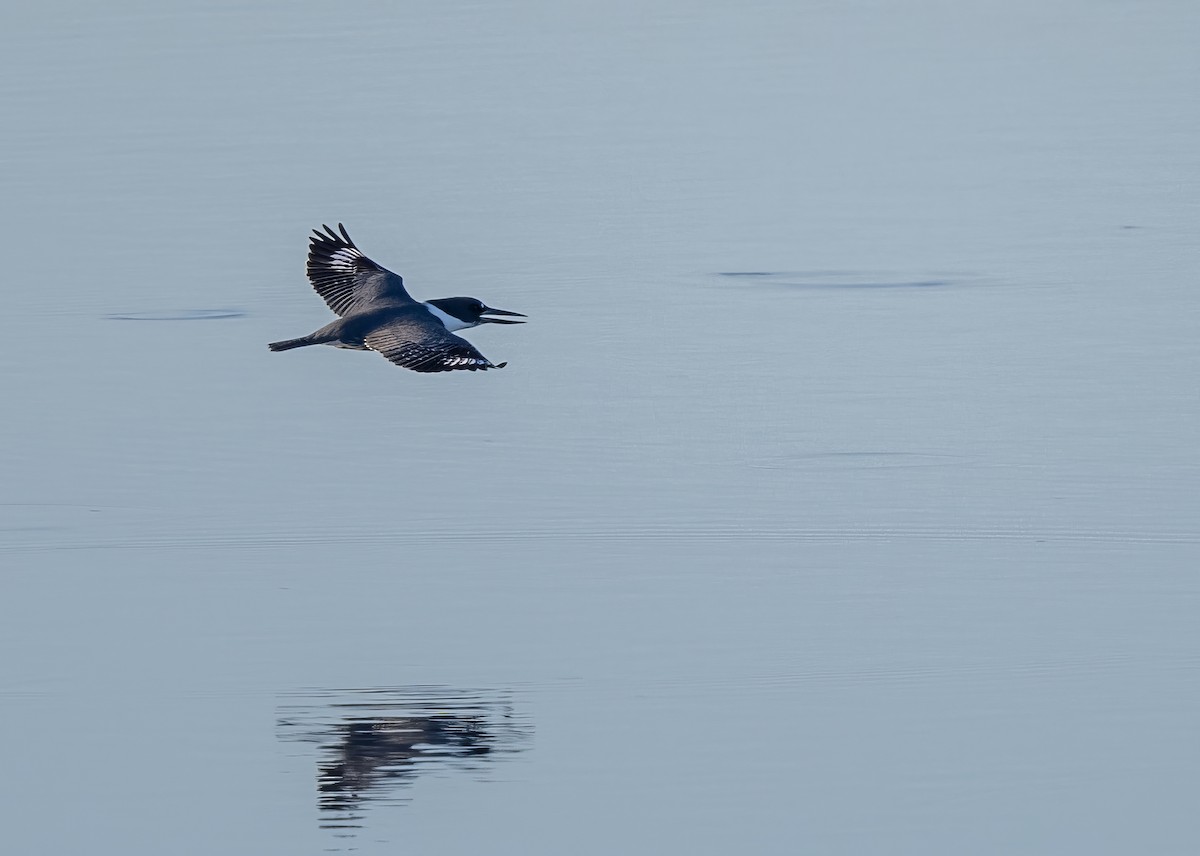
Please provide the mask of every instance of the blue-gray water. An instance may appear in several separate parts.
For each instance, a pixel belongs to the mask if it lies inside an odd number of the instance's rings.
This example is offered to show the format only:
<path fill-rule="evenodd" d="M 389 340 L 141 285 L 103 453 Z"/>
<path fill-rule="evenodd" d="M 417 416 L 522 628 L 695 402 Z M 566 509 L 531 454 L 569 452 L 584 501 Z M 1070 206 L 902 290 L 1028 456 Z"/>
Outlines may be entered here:
<path fill-rule="evenodd" d="M 0 641 L 1 850 L 13 853 L 466 853 L 1182 854 L 1200 851 L 1194 798 L 1200 783 L 1200 442 L 1200 6 L 1188 2 L 850 3 L 138 3 L 14 5 L 0 25 L 0 184 L 6 322 L 0 350 Z M 265 343 L 310 332 L 330 317 L 302 275 L 307 230 L 336 220 L 421 298 L 466 294 L 530 315 L 530 324 L 466 333 L 504 372 L 415 375 L 370 354 L 315 348 L 272 355 Z"/>

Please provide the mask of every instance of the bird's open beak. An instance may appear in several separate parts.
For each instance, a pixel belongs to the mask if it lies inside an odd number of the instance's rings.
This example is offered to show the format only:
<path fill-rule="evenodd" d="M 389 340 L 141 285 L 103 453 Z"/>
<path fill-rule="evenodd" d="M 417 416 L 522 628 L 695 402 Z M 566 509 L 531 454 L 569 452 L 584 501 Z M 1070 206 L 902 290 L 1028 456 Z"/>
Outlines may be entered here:
<path fill-rule="evenodd" d="M 495 315 L 525 318 L 526 316 L 520 313 L 486 307 L 481 311 L 480 323 L 513 324 L 525 323 L 526 322 L 500 318 L 482 317 L 488 314 Z"/>

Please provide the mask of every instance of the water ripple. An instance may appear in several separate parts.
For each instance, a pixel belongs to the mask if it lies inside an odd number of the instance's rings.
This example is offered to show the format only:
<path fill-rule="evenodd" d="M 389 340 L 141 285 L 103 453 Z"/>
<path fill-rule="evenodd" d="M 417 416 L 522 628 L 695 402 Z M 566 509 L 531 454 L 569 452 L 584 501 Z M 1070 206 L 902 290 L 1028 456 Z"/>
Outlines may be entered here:
<path fill-rule="evenodd" d="M 812 270 L 808 271 L 740 271 L 718 272 L 717 276 L 745 281 L 744 285 L 759 287 L 763 286 L 810 290 L 912 290 L 958 288 L 982 285 L 985 281 L 980 275 L 963 272 L 926 272 L 922 273 L 886 271 Z"/>
<path fill-rule="evenodd" d="M 196 309 L 156 312 L 144 312 L 116 313 L 105 316 L 110 320 L 137 321 L 182 321 L 224 319 L 245 317 L 246 312 L 235 309 Z"/>

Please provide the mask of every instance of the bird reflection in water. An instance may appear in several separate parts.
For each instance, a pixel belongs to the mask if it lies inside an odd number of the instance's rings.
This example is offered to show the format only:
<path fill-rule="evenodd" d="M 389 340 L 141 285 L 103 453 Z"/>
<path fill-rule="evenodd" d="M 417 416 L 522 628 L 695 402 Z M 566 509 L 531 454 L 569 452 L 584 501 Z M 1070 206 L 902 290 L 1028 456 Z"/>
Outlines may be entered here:
<path fill-rule="evenodd" d="M 283 706 L 278 724 L 281 738 L 320 744 L 322 756 L 318 762 L 318 799 L 322 827 L 348 837 L 364 824 L 365 810 L 371 803 L 408 803 L 403 790 L 422 774 L 439 768 L 481 773 L 504 755 L 524 751 L 532 730 L 515 714 L 511 701 L 502 694 L 451 690 L 443 687 L 405 687 L 306 693 L 307 702 Z"/>

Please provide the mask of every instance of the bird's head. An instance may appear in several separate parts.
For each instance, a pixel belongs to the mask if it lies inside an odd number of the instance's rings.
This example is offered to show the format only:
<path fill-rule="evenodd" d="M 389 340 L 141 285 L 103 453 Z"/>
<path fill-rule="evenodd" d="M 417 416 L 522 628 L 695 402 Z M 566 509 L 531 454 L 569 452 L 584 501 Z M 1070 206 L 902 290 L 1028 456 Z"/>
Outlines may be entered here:
<path fill-rule="evenodd" d="M 519 313 L 491 308 L 475 298 L 467 297 L 453 297 L 429 300 L 427 304 L 432 305 L 442 312 L 460 321 L 464 327 L 471 327 L 486 323 L 505 324 L 517 324 L 525 322 L 511 319 L 527 317 Z M 506 317 L 487 317 L 489 316 L 508 316 Z"/>

